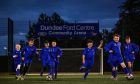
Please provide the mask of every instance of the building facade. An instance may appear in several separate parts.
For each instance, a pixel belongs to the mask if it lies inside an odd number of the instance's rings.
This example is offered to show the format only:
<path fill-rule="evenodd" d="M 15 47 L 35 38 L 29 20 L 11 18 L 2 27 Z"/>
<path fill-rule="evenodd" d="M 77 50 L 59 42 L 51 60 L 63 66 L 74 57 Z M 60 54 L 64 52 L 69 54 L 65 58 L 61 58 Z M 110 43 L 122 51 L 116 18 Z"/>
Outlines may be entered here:
<path fill-rule="evenodd" d="M 12 19 L 8 18 L 0 18 L 0 56 L 7 55 L 8 55 L 8 56 L 12 54 L 13 50 L 13 23 Z"/>

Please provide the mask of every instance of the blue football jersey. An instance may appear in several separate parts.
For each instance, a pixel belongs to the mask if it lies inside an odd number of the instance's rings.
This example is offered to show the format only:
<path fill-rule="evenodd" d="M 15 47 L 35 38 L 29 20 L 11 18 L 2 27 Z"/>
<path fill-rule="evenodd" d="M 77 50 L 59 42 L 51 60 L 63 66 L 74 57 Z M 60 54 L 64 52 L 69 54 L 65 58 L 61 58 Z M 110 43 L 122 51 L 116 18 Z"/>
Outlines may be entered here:
<path fill-rule="evenodd" d="M 22 54 L 20 53 L 23 53 L 19 50 L 18 52 L 18 50 L 14 50 L 12 57 L 13 57 L 15 63 L 18 64 L 22 62 Z"/>
<path fill-rule="evenodd" d="M 127 57 L 129 56 L 134 57 L 135 54 L 136 53 L 139 51 L 139 48 L 136 44 L 132 43 L 128 43 L 130 44 L 125 44 L 124 47 L 124 56 Z M 135 52 L 135 53 L 131 53 L 134 52 Z"/>
<path fill-rule="evenodd" d="M 85 48 L 83 52 L 83 55 L 85 55 L 85 61 L 89 61 L 94 62 L 94 57 L 97 50 L 97 47 L 93 47 L 91 48 Z"/>
<path fill-rule="evenodd" d="M 47 62 L 52 61 L 51 54 L 50 56 L 51 51 L 50 53 L 50 48 L 42 48 L 42 50 L 41 50 L 39 58 L 41 58 L 41 59 L 46 61 Z"/>
<path fill-rule="evenodd" d="M 109 54 L 111 55 L 116 56 L 122 56 L 121 51 L 121 43 L 119 42 L 112 41 L 105 46 L 105 51 L 108 52 L 111 50 L 114 52 Z"/>
<path fill-rule="evenodd" d="M 58 61 L 57 56 L 60 56 L 61 58 L 62 54 L 62 50 L 58 47 L 51 47 L 51 56 L 53 57 L 54 61 Z"/>
<path fill-rule="evenodd" d="M 34 46 L 26 46 L 22 49 L 24 50 L 22 51 L 24 55 L 25 59 L 32 59 L 32 58 L 36 53 L 36 47 Z"/>

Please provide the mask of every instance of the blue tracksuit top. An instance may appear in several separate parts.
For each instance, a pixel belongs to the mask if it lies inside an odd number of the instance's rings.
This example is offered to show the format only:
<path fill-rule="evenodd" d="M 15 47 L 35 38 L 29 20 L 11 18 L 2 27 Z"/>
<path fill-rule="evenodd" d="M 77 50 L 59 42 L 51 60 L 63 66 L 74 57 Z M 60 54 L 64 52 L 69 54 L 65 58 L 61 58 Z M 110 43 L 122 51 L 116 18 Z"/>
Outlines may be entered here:
<path fill-rule="evenodd" d="M 114 56 L 118 57 L 122 56 L 121 51 L 121 43 L 119 42 L 112 41 L 105 46 L 105 51 L 108 52 L 111 50 L 114 52 L 109 54 L 111 55 L 109 56 Z"/>
<path fill-rule="evenodd" d="M 36 47 L 34 46 L 25 46 L 22 51 L 22 52 L 24 55 L 24 61 L 26 61 L 30 60 L 31 61 L 33 56 L 36 54 Z"/>
<path fill-rule="evenodd" d="M 22 62 L 22 57 L 20 49 L 18 52 L 18 50 L 14 50 L 13 53 L 12 57 L 13 57 L 15 65 L 16 64 L 21 64 Z"/>
<path fill-rule="evenodd" d="M 93 64 L 94 62 L 94 57 L 97 50 L 97 47 L 93 47 L 91 48 L 85 48 L 83 52 L 83 55 L 85 55 L 85 61 L 86 63 L 90 63 Z"/>
<path fill-rule="evenodd" d="M 135 59 L 135 54 L 136 53 L 140 50 L 139 49 L 139 48 L 136 44 L 132 43 L 128 43 L 130 44 L 125 44 L 124 47 L 124 54 L 125 58 L 130 57 Z M 132 52 L 134 51 L 135 53 L 133 54 Z"/>
<path fill-rule="evenodd" d="M 58 61 L 57 56 L 62 56 L 62 50 L 58 47 L 51 47 L 51 56 L 52 56 L 54 61 L 57 62 L 59 62 L 59 59 Z"/>
<path fill-rule="evenodd" d="M 50 48 L 42 48 L 42 52 L 41 50 L 39 58 L 41 58 L 43 62 L 49 63 L 53 61 L 51 55 Z"/>

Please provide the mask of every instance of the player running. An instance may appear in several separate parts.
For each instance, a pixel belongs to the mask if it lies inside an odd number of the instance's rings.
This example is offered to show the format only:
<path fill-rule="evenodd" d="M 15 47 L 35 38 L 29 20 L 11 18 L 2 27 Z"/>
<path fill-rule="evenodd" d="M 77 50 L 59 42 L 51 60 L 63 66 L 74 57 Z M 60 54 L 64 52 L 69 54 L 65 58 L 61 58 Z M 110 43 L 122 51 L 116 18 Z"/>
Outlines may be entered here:
<path fill-rule="evenodd" d="M 133 73 L 132 75 L 133 69 L 133 64 L 135 59 L 135 55 L 139 50 L 139 48 L 136 44 L 132 43 L 131 44 L 131 39 L 128 35 L 125 39 L 126 43 L 124 46 L 124 56 L 126 61 L 128 65 L 128 69 L 130 73 L 130 77 L 131 75 L 133 78 Z"/>
<path fill-rule="evenodd" d="M 40 75 L 43 76 L 43 73 L 46 69 L 46 67 L 49 67 L 49 72 L 47 77 L 46 78 L 46 79 L 53 80 L 54 78 L 54 62 L 50 54 L 49 42 L 47 41 L 45 41 L 44 46 L 46 47 L 42 48 L 39 58 L 39 62 L 41 59 L 42 63 L 42 69 Z"/>
<path fill-rule="evenodd" d="M 129 81 L 131 79 L 131 75 L 130 77 L 129 72 L 124 62 L 121 52 L 121 43 L 119 42 L 120 38 L 121 37 L 117 34 L 114 34 L 113 37 L 113 41 L 109 42 L 105 47 L 105 51 L 109 53 L 108 62 L 111 66 L 112 68 L 112 75 L 114 80 L 117 80 L 117 73 L 118 75 L 117 70 L 117 68 L 120 64 L 123 69 L 125 74 L 126 74 L 126 77 Z"/>
<path fill-rule="evenodd" d="M 52 41 L 51 54 L 51 55 L 53 58 L 53 60 L 55 64 L 55 70 L 54 68 L 55 77 L 53 78 L 57 79 L 57 75 L 58 71 L 59 60 L 62 55 L 62 51 L 57 45 L 56 41 Z"/>
<path fill-rule="evenodd" d="M 12 56 L 14 60 L 14 62 L 16 73 L 16 78 L 18 81 L 21 77 L 21 73 L 20 70 L 22 61 L 21 50 L 20 51 L 21 47 L 20 44 L 16 44 L 15 49 Z"/>
<path fill-rule="evenodd" d="M 84 49 L 82 57 L 82 62 L 83 64 L 81 68 L 80 67 L 80 71 L 84 71 L 85 73 L 83 79 L 85 80 L 87 78 L 88 74 L 91 70 L 94 64 L 94 58 L 96 51 L 97 53 L 98 48 L 101 48 L 103 44 L 103 41 L 101 41 L 99 46 L 97 47 L 93 47 L 93 41 L 92 40 L 88 40 L 87 43 L 87 48 Z"/>
<path fill-rule="evenodd" d="M 28 41 L 28 45 L 23 48 L 22 52 L 24 56 L 24 61 L 22 75 L 22 80 L 24 80 L 24 77 L 28 70 L 31 65 L 33 56 L 35 56 L 37 54 L 36 49 L 36 47 L 34 45 L 34 39 L 29 39 Z"/>

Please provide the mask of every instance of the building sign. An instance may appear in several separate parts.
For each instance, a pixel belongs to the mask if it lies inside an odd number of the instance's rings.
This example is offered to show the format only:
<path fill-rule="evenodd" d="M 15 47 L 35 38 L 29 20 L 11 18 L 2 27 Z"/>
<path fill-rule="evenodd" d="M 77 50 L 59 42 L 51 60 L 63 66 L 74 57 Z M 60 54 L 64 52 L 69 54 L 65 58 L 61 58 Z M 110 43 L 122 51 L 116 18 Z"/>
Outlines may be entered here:
<path fill-rule="evenodd" d="M 37 32 L 39 36 L 96 36 L 99 32 L 99 23 L 69 23 L 71 24 L 56 25 L 50 25 L 44 24 L 46 25 L 38 24 L 36 26 L 36 32 Z"/>

